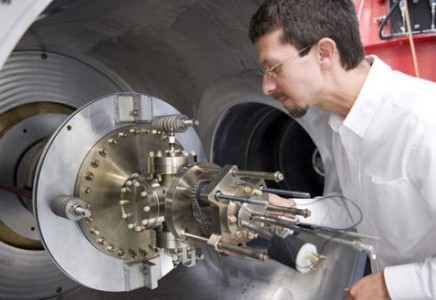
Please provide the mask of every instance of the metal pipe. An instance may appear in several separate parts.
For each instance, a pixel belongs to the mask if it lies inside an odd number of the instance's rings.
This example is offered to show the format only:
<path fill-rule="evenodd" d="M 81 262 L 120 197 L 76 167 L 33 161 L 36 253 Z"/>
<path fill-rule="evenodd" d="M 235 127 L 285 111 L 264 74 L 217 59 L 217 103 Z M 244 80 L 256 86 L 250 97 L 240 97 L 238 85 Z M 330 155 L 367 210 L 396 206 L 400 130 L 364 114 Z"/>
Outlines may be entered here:
<path fill-rule="evenodd" d="M 235 201 L 240 202 L 266 206 L 267 204 L 268 203 L 264 200 L 262 200 L 254 198 L 247 198 L 236 196 L 228 195 L 220 193 L 222 192 L 218 192 L 215 194 L 215 198 L 218 200 L 224 200 Z"/>
<path fill-rule="evenodd" d="M 224 243 L 219 241 L 216 246 L 216 248 L 220 251 L 225 250 L 245 257 L 249 257 L 263 262 L 267 261 L 269 257 L 266 253 L 257 251 L 247 248 L 232 245 Z M 208 243 L 208 239 L 203 237 L 187 233 L 183 233 L 183 237 L 207 244 Z"/>
<path fill-rule="evenodd" d="M 248 171 L 240 170 L 234 169 L 236 170 L 232 170 L 232 176 L 247 177 L 258 178 L 268 180 L 272 180 L 276 182 L 278 182 L 282 181 L 284 177 L 282 173 L 278 171 L 274 172 L 275 173 L 268 172 Z"/>
<path fill-rule="evenodd" d="M 272 193 L 280 195 L 292 197 L 297 198 L 309 198 L 311 197 L 310 193 L 304 192 L 294 191 L 290 191 L 278 189 L 269 188 L 265 187 L 260 187 L 261 191 L 264 192 Z"/>
<path fill-rule="evenodd" d="M 268 230 L 261 228 L 252 223 L 245 221 L 243 221 L 241 222 L 242 226 L 243 226 L 253 231 L 263 237 L 270 240 L 272 238 L 273 234 L 273 233 Z"/>
<path fill-rule="evenodd" d="M 299 209 L 295 207 L 284 207 L 272 205 L 269 205 L 267 208 L 268 211 L 273 212 L 281 213 L 285 214 L 300 215 L 304 217 L 305 218 L 309 217 L 311 215 L 311 211 L 307 209 Z"/>

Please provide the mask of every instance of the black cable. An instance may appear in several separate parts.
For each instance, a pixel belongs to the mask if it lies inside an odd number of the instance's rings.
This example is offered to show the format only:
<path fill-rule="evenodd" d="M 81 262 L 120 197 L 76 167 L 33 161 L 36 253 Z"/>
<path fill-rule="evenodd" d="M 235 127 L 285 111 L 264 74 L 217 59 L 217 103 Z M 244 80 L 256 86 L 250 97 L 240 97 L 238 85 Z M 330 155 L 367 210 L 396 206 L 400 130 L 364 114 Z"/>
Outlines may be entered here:
<path fill-rule="evenodd" d="M 400 1 L 401 0 L 397 0 L 394 4 L 390 9 L 388 13 L 383 19 L 380 25 L 379 34 L 380 39 L 385 40 L 387 40 L 393 38 L 394 36 L 393 34 L 385 35 L 384 35 L 383 31 L 385 26 L 387 22 L 391 17 L 394 11 L 399 7 Z M 406 1 L 408 0 L 404 0 Z"/>

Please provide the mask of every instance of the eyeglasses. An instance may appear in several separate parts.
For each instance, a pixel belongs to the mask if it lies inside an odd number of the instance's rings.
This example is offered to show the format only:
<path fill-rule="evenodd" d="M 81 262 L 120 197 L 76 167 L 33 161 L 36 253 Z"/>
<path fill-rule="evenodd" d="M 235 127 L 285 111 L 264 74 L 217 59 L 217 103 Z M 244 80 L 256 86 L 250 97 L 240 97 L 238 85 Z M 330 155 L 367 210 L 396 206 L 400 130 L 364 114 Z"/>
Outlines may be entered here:
<path fill-rule="evenodd" d="M 307 46 L 298 51 L 298 52 L 291 55 L 285 58 L 279 63 L 270 68 L 261 68 L 261 70 L 263 74 L 263 76 L 267 76 L 268 78 L 272 78 L 273 76 L 273 74 L 277 74 L 277 72 L 282 65 L 289 59 L 297 56 L 304 51 L 310 48 L 310 46 Z"/>

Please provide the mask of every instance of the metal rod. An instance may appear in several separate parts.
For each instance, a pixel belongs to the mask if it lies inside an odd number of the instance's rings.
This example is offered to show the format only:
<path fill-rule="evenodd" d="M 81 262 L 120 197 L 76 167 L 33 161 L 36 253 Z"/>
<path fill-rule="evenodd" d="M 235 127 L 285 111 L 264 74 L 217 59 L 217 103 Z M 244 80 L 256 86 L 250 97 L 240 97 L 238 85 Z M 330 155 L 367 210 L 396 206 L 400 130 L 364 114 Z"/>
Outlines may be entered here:
<path fill-rule="evenodd" d="M 266 223 L 272 225 L 277 225 L 292 229 L 298 225 L 298 220 L 282 216 L 267 216 L 269 217 L 263 216 L 256 216 L 252 218 L 254 219 L 253 220 Z"/>
<path fill-rule="evenodd" d="M 225 250 L 241 255 L 245 257 L 249 257 L 263 262 L 267 261 L 269 257 L 266 253 L 257 251 L 247 248 L 235 246 L 232 245 L 219 242 L 218 247 L 220 249 Z"/>
<path fill-rule="evenodd" d="M 262 261 L 267 261 L 269 257 L 266 253 L 261 252 L 257 251 L 247 248 L 226 244 L 222 242 L 218 242 L 217 247 L 219 251 L 225 250 L 246 257 L 248 257 Z M 206 238 L 191 234 L 187 233 L 183 233 L 183 237 L 207 244 L 208 243 L 208 239 Z"/>
<path fill-rule="evenodd" d="M 236 169 L 231 171 L 233 176 L 246 177 L 258 178 L 268 180 L 272 180 L 276 182 L 279 182 L 283 180 L 283 175 L 281 172 L 277 171 L 273 173 L 269 172 L 247 171 L 239 170 Z"/>
<path fill-rule="evenodd" d="M 267 239 L 271 239 L 273 235 L 273 233 L 268 230 L 262 228 L 252 223 L 246 221 L 242 221 L 242 226 L 246 227 L 251 230 L 263 237 Z"/>
<path fill-rule="evenodd" d="M 188 233 L 184 232 L 186 233 L 183 233 L 183 237 L 191 239 L 199 242 L 203 242 L 203 243 L 207 244 L 208 240 L 209 239 L 199 236 Z"/>
<path fill-rule="evenodd" d="M 300 215 L 304 217 L 305 218 L 309 217 L 311 215 L 311 211 L 307 209 L 299 209 L 295 207 L 284 207 L 272 205 L 269 205 L 267 208 L 268 211 L 273 212 L 288 214 L 296 215 Z"/>
<path fill-rule="evenodd" d="M 311 197 L 310 193 L 304 192 L 294 191 L 290 191 L 278 189 L 269 188 L 265 187 L 260 187 L 261 191 L 264 192 L 272 193 L 280 195 L 292 197 L 297 198 L 309 198 Z"/>
<path fill-rule="evenodd" d="M 229 195 L 223 194 L 220 192 L 219 192 L 215 194 L 215 198 L 218 200 L 227 200 L 240 202 L 266 206 L 267 204 L 268 203 L 264 200 L 262 200 L 254 198 L 247 198 L 236 196 Z"/>

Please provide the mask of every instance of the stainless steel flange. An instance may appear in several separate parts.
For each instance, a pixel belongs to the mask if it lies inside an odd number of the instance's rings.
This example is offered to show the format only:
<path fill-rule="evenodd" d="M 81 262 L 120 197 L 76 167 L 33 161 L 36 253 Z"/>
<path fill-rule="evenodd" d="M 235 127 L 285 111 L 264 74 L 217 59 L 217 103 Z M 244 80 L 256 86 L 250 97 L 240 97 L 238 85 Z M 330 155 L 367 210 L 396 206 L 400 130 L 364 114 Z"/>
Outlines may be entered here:
<path fill-rule="evenodd" d="M 109 141 L 108 137 L 111 132 L 117 132 L 133 124 L 123 123 L 120 117 L 123 113 L 117 105 L 118 101 L 131 97 L 140 97 L 145 109 L 150 109 L 144 113 L 149 117 L 179 113 L 176 109 L 159 99 L 144 95 L 126 93 L 109 96 L 93 101 L 77 111 L 66 120 L 51 137 L 42 155 L 35 175 L 34 200 L 34 213 L 43 244 L 58 267 L 71 277 L 82 284 L 95 289 L 107 291 L 129 291 L 146 285 L 141 265 L 127 263 L 121 259 L 110 256 L 97 249 L 84 235 L 80 227 L 77 223 L 58 216 L 53 213 L 50 206 L 51 201 L 59 195 L 75 195 L 76 181 L 83 179 L 78 177 L 85 161 L 90 161 L 91 170 L 93 159 L 86 160 L 89 152 L 105 138 L 107 146 L 114 145 L 114 140 Z M 198 137 L 194 129 L 190 128 L 182 134 L 176 133 L 176 140 L 182 147 L 196 150 L 198 161 L 205 161 L 205 155 Z M 116 168 L 104 174 L 110 183 L 121 188 L 131 171 L 127 168 Z M 139 158 L 141 145 L 136 142 L 127 147 L 132 155 Z M 167 272 L 173 268 L 171 258 L 169 261 L 161 255 L 162 272 Z M 94 179 L 95 175 L 87 178 Z"/>

